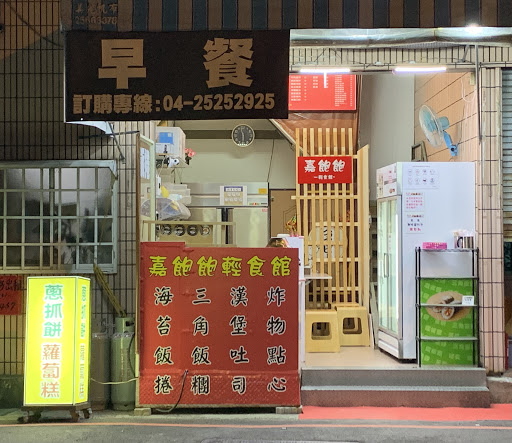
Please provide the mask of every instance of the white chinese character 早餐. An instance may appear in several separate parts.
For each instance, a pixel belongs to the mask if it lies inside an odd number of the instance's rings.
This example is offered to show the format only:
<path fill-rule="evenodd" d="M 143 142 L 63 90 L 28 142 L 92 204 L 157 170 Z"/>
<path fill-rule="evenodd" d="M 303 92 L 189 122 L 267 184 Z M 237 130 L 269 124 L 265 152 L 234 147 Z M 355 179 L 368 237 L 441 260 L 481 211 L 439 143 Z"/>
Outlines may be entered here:
<path fill-rule="evenodd" d="M 315 163 L 316 160 L 312 159 L 307 159 L 305 160 L 306 164 L 304 168 L 305 172 L 316 172 L 316 168 Z"/>
<path fill-rule="evenodd" d="M 102 67 L 98 69 L 98 78 L 103 79 L 108 78 L 112 78 L 116 79 L 116 89 L 128 89 L 128 78 L 146 78 L 146 69 L 143 64 L 143 39 L 102 39 Z"/>
<path fill-rule="evenodd" d="M 209 72 L 209 80 L 206 82 L 209 88 L 219 87 L 234 84 L 246 87 L 250 87 L 253 81 L 247 71 L 251 68 L 253 51 L 252 52 L 253 39 L 232 39 L 216 38 L 213 41 L 209 39 L 203 49 L 206 50 L 204 66 Z"/>

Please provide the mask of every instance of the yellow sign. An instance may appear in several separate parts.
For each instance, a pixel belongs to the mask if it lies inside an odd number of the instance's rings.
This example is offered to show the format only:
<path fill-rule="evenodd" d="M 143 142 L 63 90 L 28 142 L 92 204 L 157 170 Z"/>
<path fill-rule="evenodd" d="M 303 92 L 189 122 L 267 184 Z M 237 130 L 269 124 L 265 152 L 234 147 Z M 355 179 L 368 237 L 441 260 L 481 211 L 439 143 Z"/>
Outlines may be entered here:
<path fill-rule="evenodd" d="M 27 277 L 27 301 L 24 394 L 24 405 L 74 405 L 88 402 L 90 343 L 90 280 L 82 277 Z"/>

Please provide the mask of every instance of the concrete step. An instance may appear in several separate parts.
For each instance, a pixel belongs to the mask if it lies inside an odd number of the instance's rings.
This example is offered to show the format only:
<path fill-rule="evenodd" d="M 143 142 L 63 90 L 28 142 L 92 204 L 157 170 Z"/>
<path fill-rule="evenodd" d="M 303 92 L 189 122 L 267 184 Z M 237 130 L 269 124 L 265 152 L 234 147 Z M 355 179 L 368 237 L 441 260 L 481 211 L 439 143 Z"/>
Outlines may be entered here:
<path fill-rule="evenodd" d="M 440 386 L 473 386 L 486 387 L 486 373 L 484 368 L 392 368 L 376 368 L 372 369 L 364 368 L 339 369 L 333 368 L 303 368 L 301 382 L 303 386 L 431 386 L 435 387 Z"/>
<path fill-rule="evenodd" d="M 490 407 L 490 394 L 488 388 L 474 388 L 470 387 L 464 388 L 428 388 L 395 386 L 379 387 L 353 387 L 349 389 L 345 387 L 333 386 L 325 386 L 321 388 L 315 387 L 301 387 L 301 402 L 303 406 L 344 407 L 370 406 L 379 407 L 464 407 L 481 408 Z"/>
<path fill-rule="evenodd" d="M 328 406 L 332 407 L 371 406 L 397 407 L 401 406 L 414 407 L 490 407 L 490 393 L 487 387 L 486 371 L 482 368 L 381 368 L 371 369 L 363 368 L 337 369 L 333 368 L 307 368 L 302 370 L 301 391 L 302 406 Z"/>

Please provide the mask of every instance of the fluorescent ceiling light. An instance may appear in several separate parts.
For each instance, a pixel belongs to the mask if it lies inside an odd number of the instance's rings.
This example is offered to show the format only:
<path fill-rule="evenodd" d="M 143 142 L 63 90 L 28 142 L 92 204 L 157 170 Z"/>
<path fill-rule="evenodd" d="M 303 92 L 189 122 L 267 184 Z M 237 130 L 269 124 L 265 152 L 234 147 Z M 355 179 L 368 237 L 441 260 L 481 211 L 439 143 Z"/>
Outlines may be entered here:
<path fill-rule="evenodd" d="M 477 24 L 469 24 L 464 28 L 467 33 L 472 36 L 478 36 L 483 34 L 483 29 Z"/>
<path fill-rule="evenodd" d="M 447 70 L 446 66 L 398 66 L 393 69 L 393 72 L 400 73 L 427 73 L 444 72 Z"/>
<path fill-rule="evenodd" d="M 346 67 L 335 67 L 331 68 L 321 67 L 305 67 L 299 69 L 299 72 L 305 74 L 339 74 L 348 73 L 350 72 L 350 68 Z"/>

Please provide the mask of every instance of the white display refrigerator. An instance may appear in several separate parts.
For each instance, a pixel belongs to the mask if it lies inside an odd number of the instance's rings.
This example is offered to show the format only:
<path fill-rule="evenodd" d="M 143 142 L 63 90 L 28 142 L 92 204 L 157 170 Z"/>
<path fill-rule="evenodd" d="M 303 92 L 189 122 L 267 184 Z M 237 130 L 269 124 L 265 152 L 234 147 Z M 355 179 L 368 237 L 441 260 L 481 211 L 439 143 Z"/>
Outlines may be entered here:
<path fill-rule="evenodd" d="M 474 232 L 475 226 L 475 164 L 466 162 L 401 162 L 377 169 L 377 218 L 378 302 L 379 320 L 378 347 L 399 359 L 408 360 L 416 359 L 416 277 L 415 248 L 422 246 L 423 242 L 446 242 L 448 248 L 454 248 L 454 231 L 463 230 Z M 469 259 L 469 254 L 434 254 L 421 261 L 432 275 L 456 276 L 467 264 L 465 260 Z"/>

